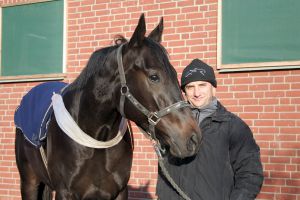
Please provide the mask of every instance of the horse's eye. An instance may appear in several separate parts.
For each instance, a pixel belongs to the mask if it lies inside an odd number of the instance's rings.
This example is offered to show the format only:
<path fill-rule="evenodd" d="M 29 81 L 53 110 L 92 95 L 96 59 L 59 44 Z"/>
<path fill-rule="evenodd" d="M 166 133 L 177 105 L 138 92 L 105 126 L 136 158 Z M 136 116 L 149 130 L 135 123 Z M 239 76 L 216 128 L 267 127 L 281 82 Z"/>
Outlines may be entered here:
<path fill-rule="evenodd" d="M 150 75 L 149 78 L 152 82 L 159 82 L 160 80 L 158 75 Z"/>

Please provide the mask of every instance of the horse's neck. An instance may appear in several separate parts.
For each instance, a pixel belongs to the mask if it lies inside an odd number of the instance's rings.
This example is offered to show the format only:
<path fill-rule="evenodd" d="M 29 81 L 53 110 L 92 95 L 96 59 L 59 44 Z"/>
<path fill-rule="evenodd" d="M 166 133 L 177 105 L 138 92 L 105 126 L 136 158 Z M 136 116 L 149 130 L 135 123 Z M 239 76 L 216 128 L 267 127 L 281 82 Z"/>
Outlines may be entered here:
<path fill-rule="evenodd" d="M 105 140 L 113 137 L 118 131 L 119 124 L 121 120 L 121 116 L 116 108 L 118 105 L 115 94 L 118 83 L 118 77 L 116 73 L 118 66 L 116 61 L 114 61 L 115 55 L 112 51 L 107 56 L 97 52 L 91 58 L 87 66 L 76 80 L 72 83 L 68 93 L 65 98 L 70 101 L 70 105 L 67 109 L 71 111 L 71 114 L 82 130 L 91 135 L 92 137 Z M 103 59 L 107 61 L 102 64 L 98 61 Z M 96 67 L 99 70 L 95 70 Z"/>
<path fill-rule="evenodd" d="M 121 121 L 121 116 L 115 108 L 113 100 L 112 92 L 96 90 L 92 88 L 88 88 L 78 91 L 73 91 L 65 95 L 66 102 L 70 102 L 67 108 L 73 118 L 77 123 L 82 130 L 91 136 L 96 139 L 105 141 L 110 139 L 114 137 L 117 133 L 120 121 Z M 95 91 L 99 92 L 102 97 L 95 95 Z"/>

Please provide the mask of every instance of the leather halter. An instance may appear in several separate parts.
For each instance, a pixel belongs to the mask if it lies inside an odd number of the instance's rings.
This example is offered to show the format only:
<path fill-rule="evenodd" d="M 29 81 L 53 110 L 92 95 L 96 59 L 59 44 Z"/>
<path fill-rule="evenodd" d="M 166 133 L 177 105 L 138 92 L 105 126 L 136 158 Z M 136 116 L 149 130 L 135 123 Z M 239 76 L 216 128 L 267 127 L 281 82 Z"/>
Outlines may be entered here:
<path fill-rule="evenodd" d="M 120 110 L 119 110 L 122 116 L 125 117 L 124 111 L 124 107 L 125 99 L 126 98 L 140 111 L 148 118 L 149 128 L 147 134 L 158 143 L 160 149 L 161 151 L 161 148 L 159 142 L 156 137 L 155 132 L 155 126 L 160 120 L 163 117 L 174 111 L 184 107 L 191 106 L 185 101 L 180 101 L 169 106 L 158 111 L 152 112 L 150 111 L 141 104 L 130 92 L 128 87 L 126 83 L 126 79 L 124 71 L 123 63 L 122 58 L 122 48 L 124 44 L 123 44 L 118 47 L 117 51 L 117 55 L 118 69 L 120 76 L 121 88 L 120 93 L 121 91 L 120 102 Z"/>

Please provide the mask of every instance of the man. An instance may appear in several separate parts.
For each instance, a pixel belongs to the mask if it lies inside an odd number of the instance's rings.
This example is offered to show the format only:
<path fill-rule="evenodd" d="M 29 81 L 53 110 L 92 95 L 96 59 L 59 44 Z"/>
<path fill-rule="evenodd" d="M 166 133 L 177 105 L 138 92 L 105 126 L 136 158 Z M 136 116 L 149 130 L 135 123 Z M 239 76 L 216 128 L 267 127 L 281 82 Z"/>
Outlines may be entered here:
<path fill-rule="evenodd" d="M 254 139 L 250 128 L 237 116 L 226 110 L 219 101 L 215 98 L 217 83 L 213 69 L 205 63 L 195 58 L 183 71 L 181 81 L 181 87 L 188 101 L 191 105 L 194 114 L 203 134 L 203 140 L 198 153 L 195 157 L 184 159 L 180 159 L 174 158 L 170 155 L 166 155 L 166 167 L 171 176 L 179 187 L 193 200 L 254 200 L 257 195 L 260 191 L 263 181 L 263 172 L 260 157 L 260 150 Z M 160 200 L 173 200 L 182 199 L 166 179 L 160 168 L 157 187 L 157 195 Z"/>

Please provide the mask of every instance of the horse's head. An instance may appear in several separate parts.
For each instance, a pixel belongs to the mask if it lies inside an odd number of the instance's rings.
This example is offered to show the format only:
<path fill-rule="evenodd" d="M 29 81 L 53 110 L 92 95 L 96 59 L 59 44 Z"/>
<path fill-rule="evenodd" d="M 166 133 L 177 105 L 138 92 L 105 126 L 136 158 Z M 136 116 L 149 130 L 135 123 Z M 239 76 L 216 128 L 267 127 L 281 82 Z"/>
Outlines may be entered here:
<path fill-rule="evenodd" d="M 201 138 L 201 133 L 196 121 L 194 119 L 190 108 L 184 104 L 182 94 L 178 82 L 176 72 L 170 63 L 165 49 L 160 44 L 163 28 L 163 18 L 157 27 L 150 33 L 148 37 L 145 36 L 146 28 L 144 15 L 142 15 L 136 28 L 129 42 L 124 44 L 119 50 L 119 56 L 124 60 L 119 61 L 123 67 L 125 73 L 126 87 L 120 88 L 123 94 L 121 98 L 120 111 L 122 114 L 124 108 L 124 115 L 135 123 L 144 130 L 151 133 L 153 138 L 157 138 L 160 143 L 168 148 L 174 156 L 183 158 L 194 155 L 198 151 Z M 134 99 L 130 99 L 133 95 Z"/>

